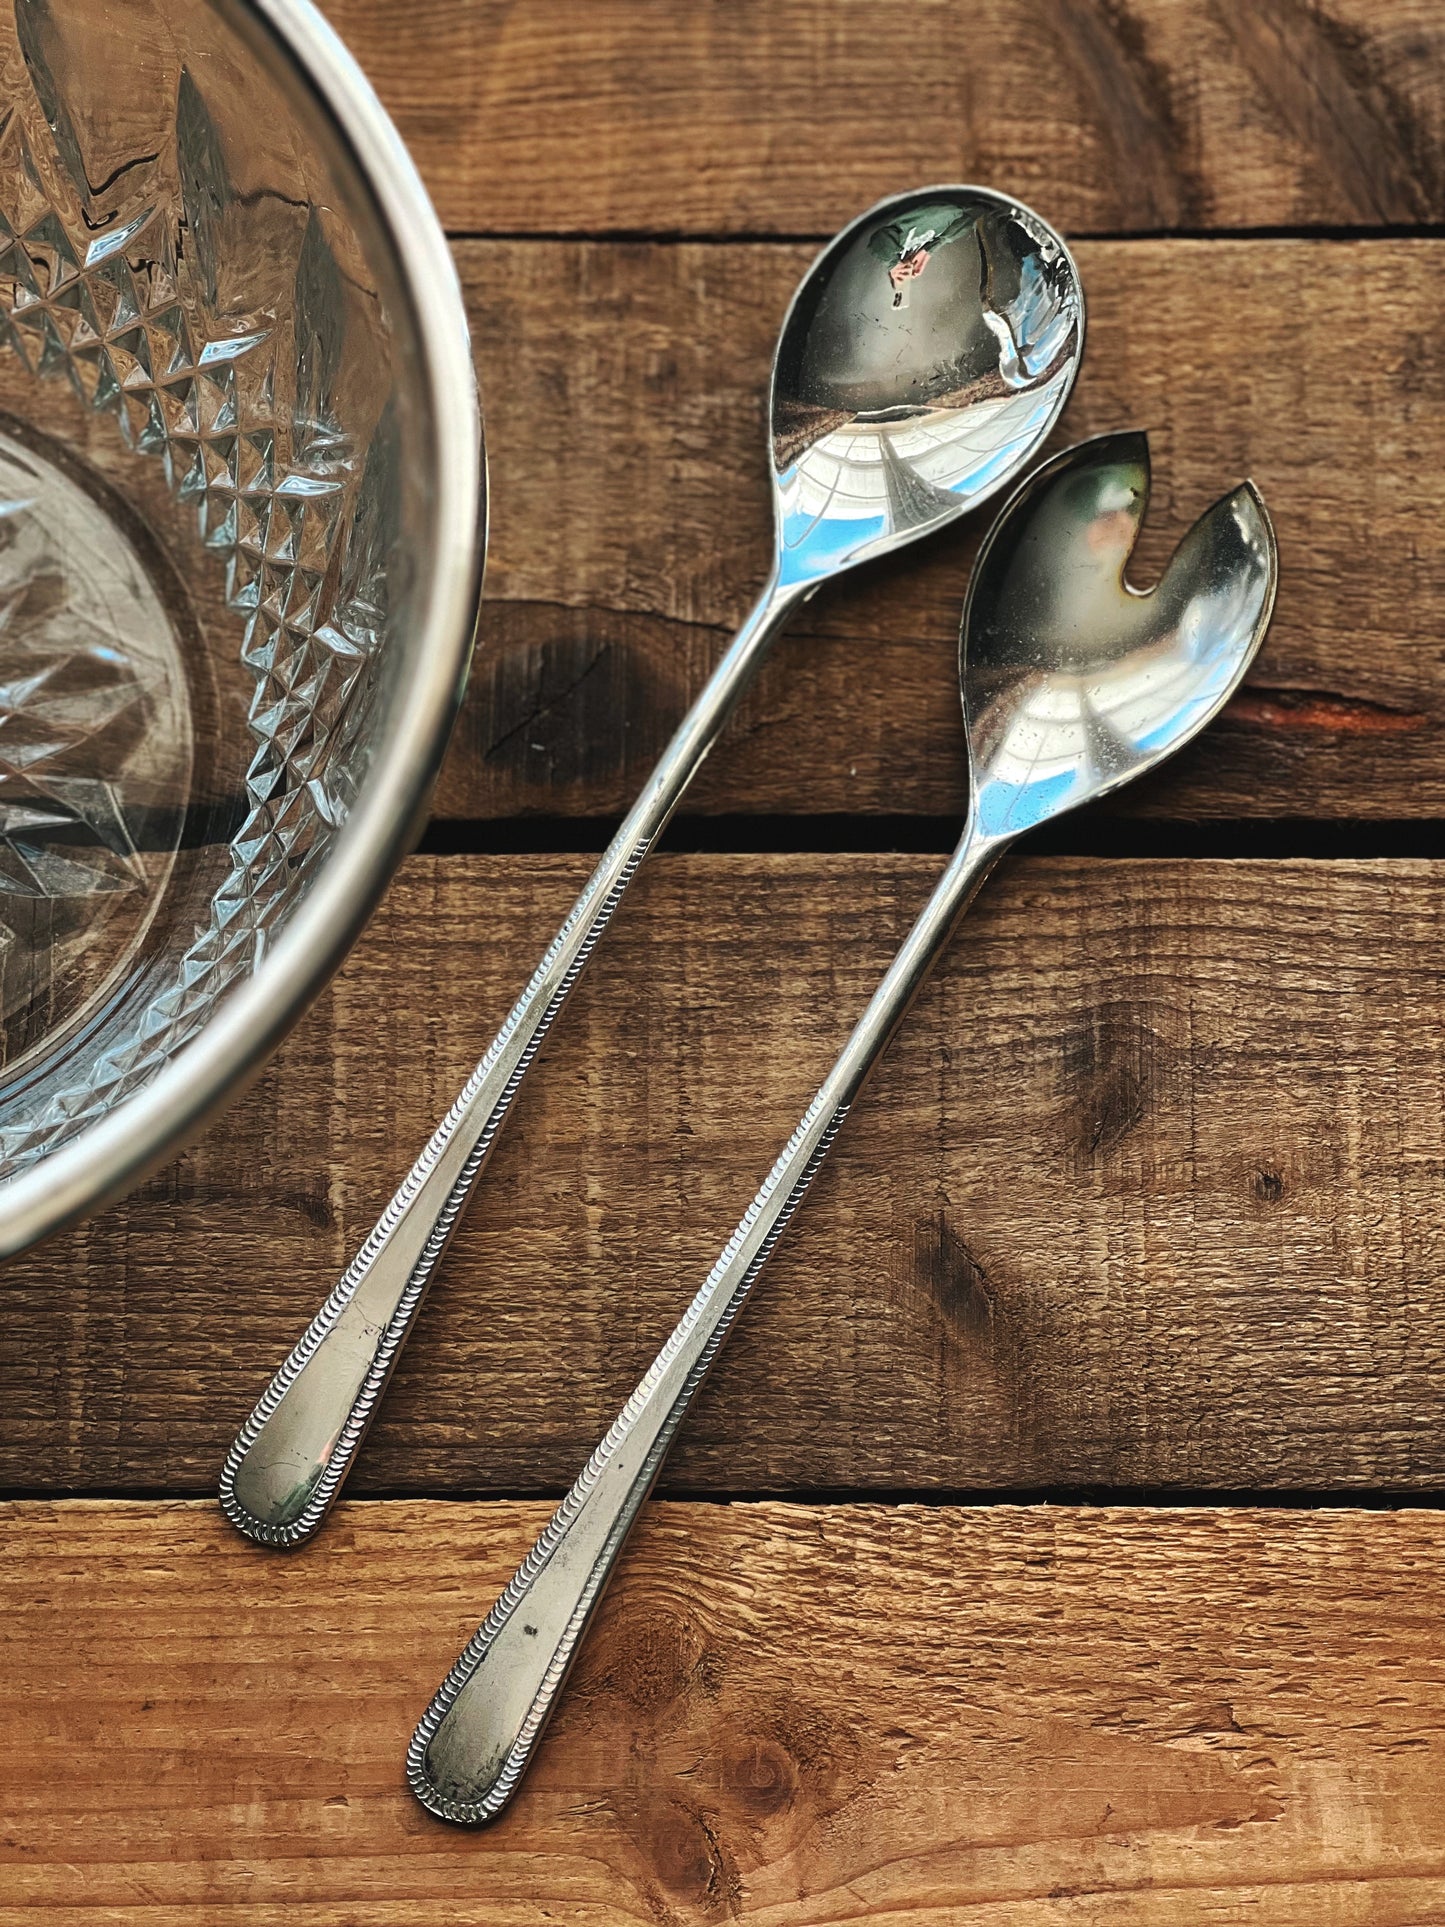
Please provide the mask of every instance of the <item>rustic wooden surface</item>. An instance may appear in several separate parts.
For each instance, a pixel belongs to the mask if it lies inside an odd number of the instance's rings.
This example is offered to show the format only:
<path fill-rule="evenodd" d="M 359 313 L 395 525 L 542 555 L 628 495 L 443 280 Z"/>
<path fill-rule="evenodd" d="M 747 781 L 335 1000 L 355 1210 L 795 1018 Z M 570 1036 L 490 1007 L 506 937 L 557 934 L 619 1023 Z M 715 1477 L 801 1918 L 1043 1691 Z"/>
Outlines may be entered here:
<path fill-rule="evenodd" d="M 0 1849 L 0 1920 L 8 1927 L 166 1927 L 180 1922 L 320 1927 L 519 1927 L 561 1921 L 635 1927 L 710 1922 L 1165 1927 L 1251 1920 L 1300 1927 L 1427 1923 L 1445 1916 L 1445 1804 L 1438 1793 L 1445 1699 L 1445 1527 L 1436 1513 L 658 1505 L 644 1524 L 526 1787 L 500 1824 L 479 1834 L 438 1828 L 405 1793 L 398 1758 L 428 1691 L 545 1516 L 538 1504 L 348 1503 L 322 1543 L 296 1559 L 258 1559 L 201 1504 L 18 1505 L 0 1549 L 0 1778 L 10 1819 Z"/>
<path fill-rule="evenodd" d="M 687 1927 L 732 1919 L 798 1927 L 1424 1927 L 1445 1919 L 1442 1559 L 1445 1158 L 1440 979 L 1445 771 L 1440 427 L 1445 390 L 1445 12 L 1427 0 L 422 0 L 329 0 L 417 156 L 455 242 L 486 395 L 494 528 L 482 649 L 429 836 L 340 980 L 226 1122 L 131 1199 L 9 1269 L 0 1365 L 0 1921 L 237 1927 Z M 1156 484 L 1140 579 L 1212 497 L 1251 472 L 1271 502 L 1282 549 L 1280 612 L 1248 687 L 1195 751 L 994 879 L 856 1111 L 690 1423 L 619 1581 L 535 1772 L 498 1828 L 470 1836 L 437 1827 L 400 1790 L 401 1749 L 426 1696 L 729 1232 L 936 872 L 965 795 L 953 640 L 976 529 L 819 596 L 760 680 L 548 1046 L 359 1463 L 353 1502 L 305 1554 L 265 1559 L 224 1530 L 207 1496 L 226 1442 L 511 1001 L 607 831 L 762 579 L 768 550 L 763 385 L 780 310 L 818 242 L 884 191 L 960 177 L 1019 192 L 1074 237 L 1090 306 L 1089 357 L 1059 439 L 1134 424 L 1151 430 Z"/>
<path fill-rule="evenodd" d="M 1223 863 L 1023 859 L 994 876 L 855 1112 L 680 1441 L 666 1478 L 674 1491 L 1112 1486 L 1425 1488 L 1445 1479 L 1445 1074 L 1437 1032 L 1445 866 L 1432 863 Z M 355 1474 L 356 1490 L 563 1490 L 700 1282 L 805 1105 L 941 866 L 941 857 L 661 856 L 639 882 L 501 1143 Z M 37 1252 L 11 1290 L 0 1482 L 24 1488 L 208 1492 L 235 1426 L 388 1197 L 395 1174 L 465 1076 L 585 876 L 586 858 L 414 858 L 337 985 L 226 1125 L 129 1202 Z M 417 985 L 447 990 L 419 1022 Z M 264 1264 L 256 1258 L 257 1215 L 268 1213 Z"/>
<path fill-rule="evenodd" d="M 1438 318 L 1445 240 L 1327 243 L 1321 241 L 1084 243 L 1078 252 L 1089 312 L 1085 369 L 1057 435 L 1058 445 L 1129 423 L 1149 428 L 1156 474 L 1141 579 L 1211 501 L 1244 474 L 1260 483 L 1278 527 L 1283 578 L 1277 616 L 1244 695 L 1203 743 L 1110 808 L 1165 816 L 1437 818 L 1445 813 L 1445 598 L 1435 533 L 1445 521 L 1445 475 L 1438 455 L 1445 363 Z M 474 323 L 496 488 L 482 656 L 437 805 L 445 817 L 621 812 L 765 577 L 771 544 L 765 456 L 766 385 L 778 319 L 815 250 L 805 245 L 649 245 L 462 243 L 457 251 Z M 799 617 L 686 801 L 688 811 L 959 813 L 966 793 L 955 646 L 976 529 L 949 535 L 825 591 Z"/>
<path fill-rule="evenodd" d="M 414 0 L 399 23 L 394 0 L 328 0 L 327 13 L 359 55 L 409 143 L 446 223 L 460 232 L 826 234 L 899 184 L 946 179 L 1001 181 L 1073 232 L 1408 224 L 1445 219 L 1445 23 L 1434 0 L 1225 0 L 1211 7 L 1154 0 L 916 0 L 535 0 Z"/>

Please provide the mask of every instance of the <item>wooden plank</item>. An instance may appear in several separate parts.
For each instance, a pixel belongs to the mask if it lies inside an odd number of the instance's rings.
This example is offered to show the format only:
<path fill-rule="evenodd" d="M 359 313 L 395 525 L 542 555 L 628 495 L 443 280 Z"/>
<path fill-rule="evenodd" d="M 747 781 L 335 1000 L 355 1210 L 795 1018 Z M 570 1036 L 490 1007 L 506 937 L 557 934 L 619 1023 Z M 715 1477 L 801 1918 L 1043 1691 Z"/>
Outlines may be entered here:
<path fill-rule="evenodd" d="M 900 13 L 886 0 L 417 0 L 400 31 L 392 0 L 328 0 L 327 8 L 394 114 L 447 224 L 471 232 L 825 233 L 900 183 L 946 179 L 998 181 L 1078 232 L 1406 223 L 1445 219 L 1445 24 L 1432 0 L 1286 0 L 1200 9 L 1171 0 L 1135 0 L 1126 10 L 1105 0 L 926 0 Z"/>
<path fill-rule="evenodd" d="M 75 1504 L 8 1507 L 0 1540 L 4 1813 L 0 1921 L 61 1927 L 227 1927 L 539 1927 L 653 1927 L 740 1919 L 768 1927 L 848 1921 L 899 1927 L 1179 1927 L 1259 1921 L 1284 1927 L 1420 1927 L 1445 1915 L 1445 1807 L 1438 1790 L 1445 1731 L 1445 1528 L 1438 1513 L 657 1506 L 642 1524 L 530 1776 L 504 1820 L 481 1834 L 445 1828 L 412 1804 L 399 1771 L 407 1737 L 434 1684 L 542 1521 L 542 1506 L 399 1503 L 346 1506 L 317 1548 L 291 1560 L 256 1553 L 203 1505 Z"/>
<path fill-rule="evenodd" d="M 667 1476 L 677 1491 L 1123 1487 L 1437 1488 L 1445 1474 L 1445 1078 L 1439 1031 L 1443 866 L 1411 863 L 1127 863 L 1053 859 L 1013 861 L 992 880 L 854 1113 L 682 1435 Z M 706 1273 L 930 887 L 941 858 L 661 856 L 644 874 L 519 1106 L 360 1459 L 357 1490 L 536 1491 L 563 1489 Z M 585 859 L 414 859 L 329 997 L 222 1127 L 131 1201 L 10 1266 L 0 1342 L 0 1479 L 12 1490 L 211 1490 L 226 1444 L 487 1041 L 584 877 Z"/>
<path fill-rule="evenodd" d="M 1277 521 L 1283 573 L 1276 623 L 1245 694 L 1201 746 L 1112 807 L 1131 813 L 1195 816 L 1437 817 L 1445 813 L 1445 600 L 1431 531 L 1445 521 L 1445 481 L 1436 447 L 1445 354 L 1438 315 L 1445 242 L 1406 243 L 1097 243 L 1079 250 L 1090 307 L 1087 363 L 1058 442 L 1137 423 L 1152 433 L 1157 480 L 1141 580 L 1209 501 L 1247 473 L 1261 484 Z M 463 244 L 458 251 L 481 362 L 494 488 L 494 519 L 482 648 L 437 807 L 450 817 L 613 813 L 624 808 L 766 574 L 770 540 L 765 458 L 765 392 L 777 318 L 812 252 L 808 247 Z M 957 625 L 977 532 L 947 536 L 823 593 L 804 610 L 685 805 L 704 811 L 959 812 L 965 774 L 955 668 Z"/>

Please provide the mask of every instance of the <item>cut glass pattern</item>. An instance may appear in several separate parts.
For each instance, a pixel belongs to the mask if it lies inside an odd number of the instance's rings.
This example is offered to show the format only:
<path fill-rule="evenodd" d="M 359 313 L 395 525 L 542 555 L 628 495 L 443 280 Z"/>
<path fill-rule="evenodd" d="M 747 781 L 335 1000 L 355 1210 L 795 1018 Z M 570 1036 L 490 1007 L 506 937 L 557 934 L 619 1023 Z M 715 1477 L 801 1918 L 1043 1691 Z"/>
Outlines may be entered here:
<path fill-rule="evenodd" d="M 158 466 L 173 497 L 194 515 L 195 559 L 174 558 L 182 574 L 217 573 L 247 683 L 249 748 L 229 740 L 241 817 L 183 944 L 145 960 L 144 982 L 86 1051 L 43 1067 L 16 1102 L 0 1101 L 0 1174 L 11 1175 L 145 1082 L 195 1034 L 227 989 L 254 970 L 352 802 L 364 754 L 363 728 L 387 606 L 387 561 L 394 534 L 395 465 L 385 403 L 386 361 L 374 295 L 337 261 L 337 224 L 284 180 L 242 190 L 213 112 L 190 70 L 174 69 L 170 139 L 99 189 L 63 97 L 67 67 L 50 8 L 20 0 L 0 111 L 0 340 L 40 389 L 65 383 L 133 457 Z M 185 721 L 174 712 L 187 665 L 156 666 L 159 637 L 174 637 L 163 614 L 145 634 L 129 634 L 115 604 L 84 607 L 52 568 L 70 601 L 39 627 L 22 619 L 45 550 L 45 525 L 0 478 L 0 950 L 16 941 L 6 902 L 37 893 L 53 898 L 78 928 L 92 926 L 102 896 L 164 889 L 164 865 L 139 859 L 132 817 L 147 804 L 124 744 L 127 714 L 156 742 L 190 750 Z M 141 788 L 185 805 L 185 775 L 156 769 Z M 364 377 L 348 386 L 350 354 L 365 355 Z M 374 341 L 347 339 L 369 325 Z"/>

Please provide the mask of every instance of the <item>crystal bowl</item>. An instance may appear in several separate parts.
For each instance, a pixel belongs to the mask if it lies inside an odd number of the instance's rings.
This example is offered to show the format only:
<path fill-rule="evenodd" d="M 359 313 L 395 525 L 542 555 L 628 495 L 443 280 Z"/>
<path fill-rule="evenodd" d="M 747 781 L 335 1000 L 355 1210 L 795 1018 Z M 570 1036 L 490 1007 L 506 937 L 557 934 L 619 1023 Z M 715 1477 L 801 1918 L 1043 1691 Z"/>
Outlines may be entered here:
<path fill-rule="evenodd" d="M 407 154 L 356 65 L 304 0 L 16 0 L 0 25 L 0 1251 L 12 1252 L 135 1182 L 255 1069 L 341 957 L 416 831 L 466 676 L 485 543 L 480 425 L 462 299 L 445 241 Z"/>

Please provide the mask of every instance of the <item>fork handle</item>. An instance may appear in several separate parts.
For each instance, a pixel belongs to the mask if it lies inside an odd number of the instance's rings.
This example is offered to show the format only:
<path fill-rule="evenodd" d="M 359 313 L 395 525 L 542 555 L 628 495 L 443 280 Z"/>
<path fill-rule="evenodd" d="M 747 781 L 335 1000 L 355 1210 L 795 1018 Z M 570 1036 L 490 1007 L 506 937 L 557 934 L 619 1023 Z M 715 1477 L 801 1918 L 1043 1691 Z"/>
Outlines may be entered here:
<path fill-rule="evenodd" d="M 524 1773 L 599 1599 L 677 1431 L 759 1273 L 827 1155 L 854 1098 L 1003 845 L 969 831 L 836 1062 L 697 1295 L 503 1593 L 444 1681 L 415 1731 L 406 1761 L 409 1784 L 420 1802 L 438 1817 L 461 1824 L 480 1824 L 501 1812 Z"/>
<path fill-rule="evenodd" d="M 425 1296 L 425 1292 L 531 1064 L 628 887 L 801 593 L 779 585 L 775 574 L 683 721 L 505 1023 L 354 1259 L 260 1399 L 229 1451 L 220 1482 L 220 1503 L 231 1523 L 257 1542 L 282 1549 L 299 1544 L 317 1531 L 342 1485 Z"/>

